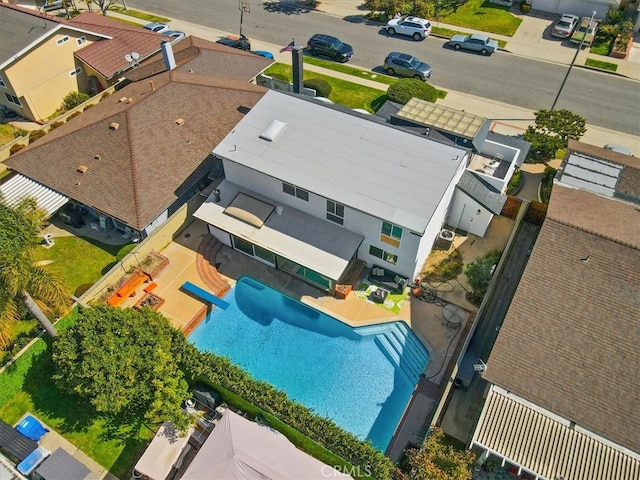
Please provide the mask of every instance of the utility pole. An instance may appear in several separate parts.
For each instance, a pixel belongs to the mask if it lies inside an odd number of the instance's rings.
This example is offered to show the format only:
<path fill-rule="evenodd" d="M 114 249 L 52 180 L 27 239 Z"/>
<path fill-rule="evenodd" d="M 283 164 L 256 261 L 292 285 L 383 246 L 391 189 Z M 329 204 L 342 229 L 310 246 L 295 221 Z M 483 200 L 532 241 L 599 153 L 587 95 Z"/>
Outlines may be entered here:
<path fill-rule="evenodd" d="M 241 1 L 238 2 L 238 7 L 241 13 L 240 18 L 240 37 L 242 40 L 243 36 L 242 32 L 243 20 L 243 16 L 245 12 L 250 14 L 250 6 L 249 2 Z"/>
<path fill-rule="evenodd" d="M 565 84 L 572 69 L 577 59 L 578 54 L 580 53 L 583 47 L 585 39 L 587 35 L 591 29 L 592 22 L 593 22 L 596 11 L 593 11 L 586 30 L 583 35 L 581 41 L 571 62 L 557 94 L 552 105 L 550 110 L 552 111 L 554 110 Z"/>

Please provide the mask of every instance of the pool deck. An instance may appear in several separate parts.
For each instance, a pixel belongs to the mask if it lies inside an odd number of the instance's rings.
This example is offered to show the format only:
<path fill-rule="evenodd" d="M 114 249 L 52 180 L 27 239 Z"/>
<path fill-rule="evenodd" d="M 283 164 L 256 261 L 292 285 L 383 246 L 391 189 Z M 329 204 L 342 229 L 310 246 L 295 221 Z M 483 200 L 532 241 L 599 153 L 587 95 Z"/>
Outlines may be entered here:
<path fill-rule="evenodd" d="M 429 351 L 429 362 L 386 453 L 393 459 L 398 460 L 408 443 L 420 444 L 444 389 L 452 361 L 458 355 L 475 314 L 475 308 L 465 300 L 465 289 L 457 284 L 451 292 L 438 294 L 448 301 L 458 305 L 467 319 L 457 326 L 443 319 L 443 307 L 422 301 L 409 294 L 398 314 L 352 293 L 345 299 L 337 299 L 284 272 L 275 269 L 223 245 L 205 249 L 200 246 L 212 240 L 204 223 L 196 219 L 170 244 L 160 253 L 169 259 L 169 264 L 153 281 L 156 285 L 151 292 L 165 301 L 157 310 L 167 317 L 174 326 L 188 334 L 210 309 L 210 304 L 183 291 L 180 287 L 187 281 L 215 294 L 220 287 L 220 279 L 232 287 L 241 276 L 249 276 L 354 327 L 401 320 L 408 324 Z M 476 237 L 457 237 L 454 243 L 468 261 L 494 248 L 504 249 L 514 222 L 497 216 L 484 239 Z M 122 307 L 133 307 L 144 295 L 145 284 L 137 289 L 134 296 L 126 299 Z M 208 270 L 214 271 L 214 280 Z"/>

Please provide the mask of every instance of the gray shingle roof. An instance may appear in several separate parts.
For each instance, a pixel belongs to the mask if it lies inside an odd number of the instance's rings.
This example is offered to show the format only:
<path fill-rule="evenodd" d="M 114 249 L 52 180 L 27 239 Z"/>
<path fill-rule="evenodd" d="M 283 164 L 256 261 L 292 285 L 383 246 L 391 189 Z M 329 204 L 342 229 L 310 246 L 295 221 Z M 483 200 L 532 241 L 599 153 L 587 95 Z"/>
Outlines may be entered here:
<path fill-rule="evenodd" d="M 147 80 L 130 84 L 70 121 L 52 131 L 8 160 L 6 164 L 11 168 L 67 196 L 110 215 L 137 229 L 143 229 L 197 181 L 193 171 L 210 168 L 212 159 L 208 158 L 212 149 L 263 95 L 266 89 L 243 81 L 210 77 L 173 71 L 155 75 L 152 86 Z M 85 173 L 77 172 L 80 165 L 89 167 Z M 132 102 L 120 102 L 120 98 L 131 98 Z M 118 124 L 116 131 L 108 128 L 114 123 Z M 176 124 L 178 118 L 185 120 L 183 125 Z"/>
<path fill-rule="evenodd" d="M 482 205 L 493 214 L 499 215 L 507 199 L 507 195 L 502 195 L 498 190 L 479 176 L 472 172 L 467 170 L 463 174 L 457 185 L 458 188 Z"/>

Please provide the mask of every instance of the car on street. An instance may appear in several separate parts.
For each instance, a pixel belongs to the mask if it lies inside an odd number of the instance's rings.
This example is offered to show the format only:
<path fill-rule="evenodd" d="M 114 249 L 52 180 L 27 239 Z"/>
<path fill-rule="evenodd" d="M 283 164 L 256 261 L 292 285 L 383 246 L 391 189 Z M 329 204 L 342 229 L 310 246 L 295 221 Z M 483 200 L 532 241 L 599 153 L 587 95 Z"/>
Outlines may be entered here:
<path fill-rule="evenodd" d="M 559 21 L 553 26 L 551 34 L 556 37 L 563 38 L 567 38 L 571 36 L 579 21 L 579 17 L 575 15 L 567 14 L 563 14 Z"/>
<path fill-rule="evenodd" d="M 487 55 L 492 53 L 498 49 L 498 42 L 483 34 L 473 34 L 471 35 L 455 35 L 450 39 L 449 44 L 452 47 L 457 50 L 461 50 L 461 49 L 478 52 L 484 55 Z"/>
<path fill-rule="evenodd" d="M 406 53 L 394 52 L 389 53 L 385 59 L 383 67 L 386 72 L 390 75 L 397 75 L 412 78 L 417 78 L 424 81 L 428 80 L 432 73 L 432 67 L 428 64 L 421 61 L 415 57 Z"/>
<path fill-rule="evenodd" d="M 573 33 L 570 38 L 570 42 L 575 44 L 582 45 L 582 47 L 590 46 L 595 36 L 598 27 L 599 21 L 595 19 L 588 17 L 582 17 L 577 27 Z"/>
<path fill-rule="evenodd" d="M 163 33 L 170 30 L 169 26 L 167 24 L 163 23 L 153 22 L 154 23 L 149 23 L 143 26 L 145 27 L 142 27 L 153 32 L 158 33 Z"/>
<path fill-rule="evenodd" d="M 621 145 L 615 144 L 607 144 L 602 148 L 618 153 L 626 155 L 633 156 L 631 151 L 626 147 Z"/>
<path fill-rule="evenodd" d="M 239 38 L 231 38 L 227 37 L 218 39 L 216 43 L 230 47 L 239 49 L 245 51 L 251 51 L 251 45 L 248 39 L 243 35 Z"/>
<path fill-rule="evenodd" d="M 429 21 L 425 19 L 411 16 L 405 17 L 400 16 L 389 20 L 385 27 L 388 34 L 393 35 L 397 34 L 410 36 L 416 41 L 424 39 L 431 34 L 431 25 Z"/>
<path fill-rule="evenodd" d="M 336 37 L 324 34 L 315 34 L 307 41 L 307 50 L 314 56 L 325 56 L 342 63 L 347 62 L 353 55 L 353 48 Z"/>

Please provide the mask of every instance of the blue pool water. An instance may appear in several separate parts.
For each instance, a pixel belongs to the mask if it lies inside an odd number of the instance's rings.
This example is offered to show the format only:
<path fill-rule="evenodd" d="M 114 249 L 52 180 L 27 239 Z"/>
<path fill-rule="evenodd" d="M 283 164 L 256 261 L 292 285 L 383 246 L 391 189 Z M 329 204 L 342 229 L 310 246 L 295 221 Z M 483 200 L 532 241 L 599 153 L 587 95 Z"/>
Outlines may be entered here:
<path fill-rule="evenodd" d="M 428 352 L 403 322 L 395 322 L 367 327 L 352 328 L 333 318 L 288 297 L 248 277 L 242 277 L 224 298 L 231 305 L 225 310 L 217 308 L 189 335 L 189 340 L 199 349 L 227 357 L 260 380 L 265 381 L 286 392 L 292 398 L 326 417 L 361 439 L 370 439 L 375 447 L 383 452 L 387 447 L 417 382 L 428 361 Z"/>

